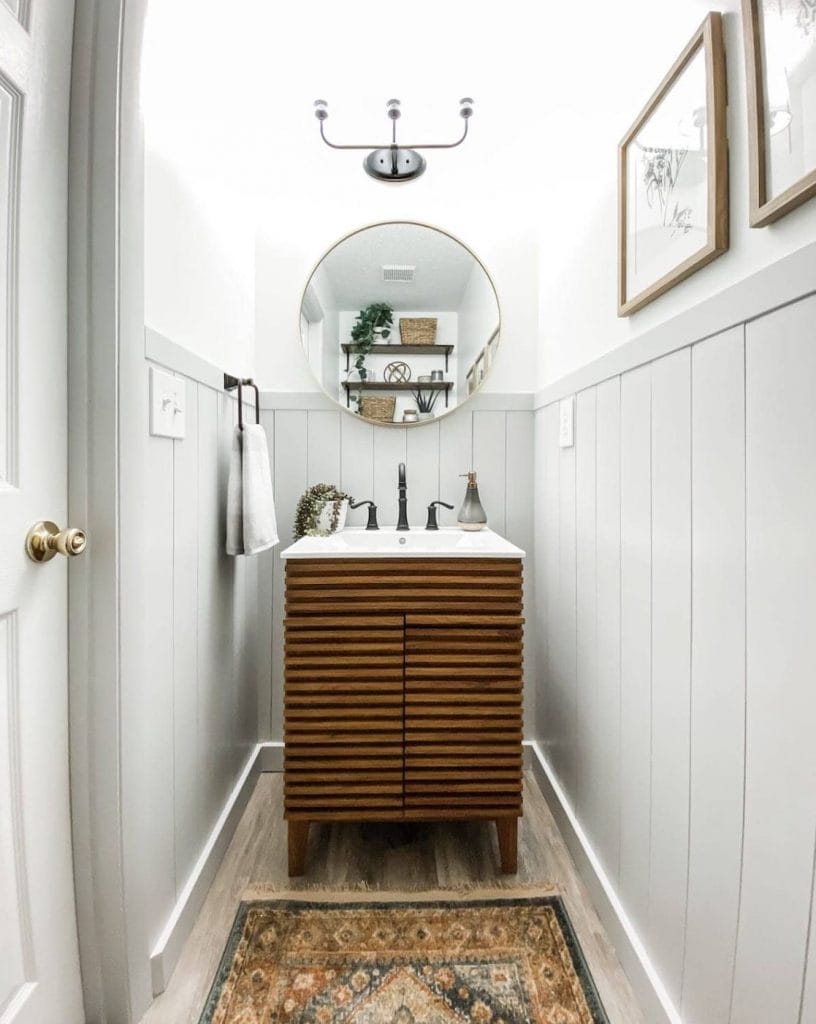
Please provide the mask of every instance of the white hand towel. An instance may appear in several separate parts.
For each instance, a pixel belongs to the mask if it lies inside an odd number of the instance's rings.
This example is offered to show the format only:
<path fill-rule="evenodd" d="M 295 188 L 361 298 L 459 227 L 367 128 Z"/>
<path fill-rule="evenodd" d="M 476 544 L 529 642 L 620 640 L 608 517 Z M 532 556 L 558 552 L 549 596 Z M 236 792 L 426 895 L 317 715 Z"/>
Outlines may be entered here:
<path fill-rule="evenodd" d="M 227 497 L 226 534 L 226 552 L 230 555 L 243 554 L 243 493 L 242 470 L 242 452 L 241 431 L 235 426 L 231 447 Z"/>
<path fill-rule="evenodd" d="M 279 543 L 276 520 L 266 437 L 263 426 L 247 423 L 242 431 L 236 427 L 233 437 L 227 500 L 227 532 L 226 549 L 228 554 L 257 554 Z"/>

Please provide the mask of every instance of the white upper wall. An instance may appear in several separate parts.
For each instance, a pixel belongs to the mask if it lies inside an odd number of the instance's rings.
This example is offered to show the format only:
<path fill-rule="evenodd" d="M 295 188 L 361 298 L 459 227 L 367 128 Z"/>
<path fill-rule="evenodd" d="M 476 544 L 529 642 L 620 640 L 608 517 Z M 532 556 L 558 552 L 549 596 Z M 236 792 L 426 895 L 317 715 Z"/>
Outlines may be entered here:
<path fill-rule="evenodd" d="M 240 369 L 251 362 L 263 387 L 297 391 L 317 388 L 299 344 L 299 305 L 305 283 L 316 262 L 339 238 L 367 223 L 409 219 L 440 226 L 468 244 L 494 277 L 503 315 L 502 345 L 487 389 L 513 392 L 552 381 L 806 244 L 816 234 L 816 200 L 766 229 L 748 229 L 747 117 L 741 17 L 737 0 L 723 0 L 729 88 L 731 251 L 630 318 L 617 318 L 617 144 L 710 7 L 710 0 L 629 0 L 613 5 L 597 0 L 550 9 L 521 0 L 508 0 L 498 13 L 488 5 L 436 4 L 420 0 L 409 10 L 358 0 L 351 20 L 348 7 L 323 0 L 285 6 L 250 0 L 233 19 L 216 0 L 151 0 L 145 50 L 144 106 L 147 132 L 147 322 L 209 358 Z M 334 141 L 379 142 L 389 138 L 384 101 L 396 95 L 404 102 L 398 137 L 404 142 L 447 141 L 461 130 L 457 100 L 466 93 L 477 100 L 469 138 L 459 150 L 429 151 L 425 177 L 399 187 L 375 182 L 362 173 L 362 151 L 334 152 L 321 143 L 311 104 L 318 96 L 329 101 L 328 137 Z M 245 319 L 254 294 L 252 325 Z"/>
<path fill-rule="evenodd" d="M 741 16 L 737 0 L 712 5 L 706 0 L 683 0 L 659 4 L 630 0 L 603 10 L 600 4 L 590 5 L 588 23 L 593 23 L 593 35 L 605 44 L 584 63 L 593 70 L 586 77 L 596 94 L 591 98 L 583 85 L 577 93 L 567 86 L 548 111 L 552 137 L 571 170 L 542 206 L 540 243 L 541 258 L 540 325 L 543 358 L 539 362 L 539 386 L 549 383 L 679 314 L 816 238 L 816 199 L 767 228 L 751 229 L 748 224 L 748 146 L 746 85 Z M 617 318 L 617 145 L 710 8 L 724 11 L 729 106 L 728 115 L 731 202 L 730 251 L 629 318 Z"/>
<path fill-rule="evenodd" d="M 254 225 L 239 197 L 217 184 L 191 181 L 182 168 L 172 164 L 159 152 L 147 150 L 145 172 L 145 321 L 150 327 L 226 371 L 243 376 L 252 375 L 254 362 Z"/>

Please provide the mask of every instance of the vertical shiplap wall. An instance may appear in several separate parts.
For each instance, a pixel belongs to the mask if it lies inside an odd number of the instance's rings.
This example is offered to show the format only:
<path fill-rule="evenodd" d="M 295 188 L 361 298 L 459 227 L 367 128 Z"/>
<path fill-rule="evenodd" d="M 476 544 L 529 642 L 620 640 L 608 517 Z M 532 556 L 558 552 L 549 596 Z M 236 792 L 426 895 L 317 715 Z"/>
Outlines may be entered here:
<path fill-rule="evenodd" d="M 533 565 L 534 524 L 533 519 L 533 412 L 516 408 L 472 410 L 466 407 L 440 420 L 412 428 L 377 428 L 332 407 L 301 409 L 263 409 L 262 421 L 271 445 L 276 511 L 281 543 L 275 552 L 258 559 L 260 634 L 268 640 L 260 656 L 260 737 L 278 742 L 282 737 L 284 567 L 279 552 L 293 540 L 294 512 L 298 498 L 307 487 L 319 482 L 334 483 L 358 499 L 372 498 L 377 505 L 381 526 L 397 522 L 397 466 L 406 463 L 410 527 L 424 529 L 428 504 L 439 497 L 454 505 L 453 513 L 440 508 L 440 525 L 453 525 L 467 484 L 460 475 L 473 468 L 477 471 L 481 498 L 491 527 L 527 551 L 525 605 L 528 626 L 526 648 L 526 679 L 533 681 L 535 652 Z M 530 735 L 535 731 L 535 686 L 526 686 L 525 711 Z M 349 513 L 349 525 L 364 526 L 367 520 L 366 508 Z M 266 395 L 264 404 L 274 404 L 275 395 Z M 502 399 L 491 395 L 493 406 Z"/>
<path fill-rule="evenodd" d="M 139 803 L 148 808 L 151 825 L 142 838 L 138 855 L 150 862 L 146 874 L 152 881 L 143 913 L 151 949 L 163 928 L 257 740 L 258 668 L 256 664 L 258 608 L 258 560 L 225 555 L 225 513 L 230 444 L 236 417 L 235 399 L 186 377 L 186 436 L 181 441 L 149 436 L 144 439 L 145 478 L 151 484 L 138 512 L 149 544 L 140 567 L 147 599 L 143 610 L 145 642 L 136 700 L 147 709 L 149 747 L 140 753 Z"/>
<path fill-rule="evenodd" d="M 576 447 L 559 449 L 557 405 L 536 412 L 537 578 L 540 682 L 537 733 L 547 758 L 676 1009 L 686 1024 L 813 1024 L 816 1020 L 816 938 L 813 927 L 816 820 L 816 348 L 816 298 L 809 297 L 586 389 L 576 396 Z"/>

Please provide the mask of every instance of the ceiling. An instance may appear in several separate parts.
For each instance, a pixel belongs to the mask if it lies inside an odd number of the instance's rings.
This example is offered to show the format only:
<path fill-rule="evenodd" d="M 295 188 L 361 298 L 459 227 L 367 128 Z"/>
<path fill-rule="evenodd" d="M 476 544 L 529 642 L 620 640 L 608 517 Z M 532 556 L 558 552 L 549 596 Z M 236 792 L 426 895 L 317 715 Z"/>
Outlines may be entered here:
<path fill-rule="evenodd" d="M 338 310 L 357 310 L 372 301 L 388 302 L 398 311 L 453 311 L 458 309 L 466 285 L 474 266 L 478 265 L 467 249 L 445 233 L 417 224 L 399 223 L 374 226 L 359 232 L 342 241 L 332 249 L 322 262 L 322 268 L 330 284 Z M 409 283 L 383 282 L 382 265 L 415 266 L 414 280 Z"/>
<path fill-rule="evenodd" d="M 447 141 L 459 134 L 458 101 L 465 94 L 477 100 L 469 140 L 459 151 L 429 154 L 429 168 L 450 166 L 471 175 L 498 163 L 509 188 L 555 187 L 591 179 L 600 165 L 616 158 L 605 150 L 608 139 L 619 140 L 711 5 L 707 0 L 585 0 L 581 3 L 540 4 L 527 0 L 508 0 L 500 6 L 480 0 L 418 0 L 410 7 L 358 0 L 352 5 L 320 0 L 275 5 L 267 0 L 247 0 L 228 8 L 219 0 L 149 0 L 144 49 L 142 98 L 148 142 L 184 165 L 189 176 L 216 177 L 257 195 L 270 195 L 283 182 L 324 181 L 327 168 L 359 169 L 362 153 L 330 153 L 319 142 L 311 102 L 319 97 L 329 101 L 328 136 L 337 141 L 386 143 L 389 125 L 385 116 L 385 100 L 397 95 L 404 104 L 399 136 L 404 142 Z M 740 0 L 725 0 L 715 7 L 737 11 Z M 317 177 L 309 166 L 318 161 Z"/>
<path fill-rule="evenodd" d="M 542 272 L 554 275 L 581 238 L 593 238 L 599 209 L 613 208 L 617 144 L 711 6 L 709 0 L 587 0 L 581 3 L 542 4 L 527 0 L 508 0 L 499 6 L 480 0 L 417 0 L 409 7 L 366 0 L 341 5 L 334 0 L 302 0 L 288 5 L 252 0 L 225 6 L 221 0 L 149 0 L 142 68 L 142 101 L 148 154 L 160 154 L 199 201 L 213 207 L 225 196 L 223 217 L 232 218 L 237 207 L 282 248 L 293 247 L 298 224 L 308 218 L 312 237 L 322 222 L 328 238 L 371 220 L 426 219 L 482 246 L 481 237 L 501 238 L 505 225 L 529 224 L 539 237 Z M 361 171 L 363 152 L 329 150 L 320 140 L 312 104 L 317 97 L 329 101 L 328 137 L 337 142 L 387 143 L 386 100 L 395 95 L 403 101 L 398 140 L 407 143 L 446 142 L 459 135 L 458 101 L 464 94 L 476 99 L 468 140 L 456 150 L 427 152 L 428 170 L 420 180 L 397 186 L 372 181 Z M 739 10 L 739 0 L 723 0 L 715 6 L 730 13 Z M 741 60 L 742 53 L 729 54 L 730 66 Z"/>

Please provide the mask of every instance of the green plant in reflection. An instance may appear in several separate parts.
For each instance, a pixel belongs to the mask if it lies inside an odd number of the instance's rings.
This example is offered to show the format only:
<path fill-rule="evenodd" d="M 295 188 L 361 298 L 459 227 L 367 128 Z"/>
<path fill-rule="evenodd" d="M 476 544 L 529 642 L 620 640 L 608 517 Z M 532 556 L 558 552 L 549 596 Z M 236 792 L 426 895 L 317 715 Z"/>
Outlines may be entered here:
<path fill-rule="evenodd" d="M 351 338 L 357 349 L 354 365 L 360 376 L 361 381 L 365 381 L 367 374 L 365 366 L 365 359 L 374 344 L 381 340 L 385 340 L 389 338 L 393 321 L 393 309 L 388 303 L 372 303 L 360 311 L 351 330 Z"/>

